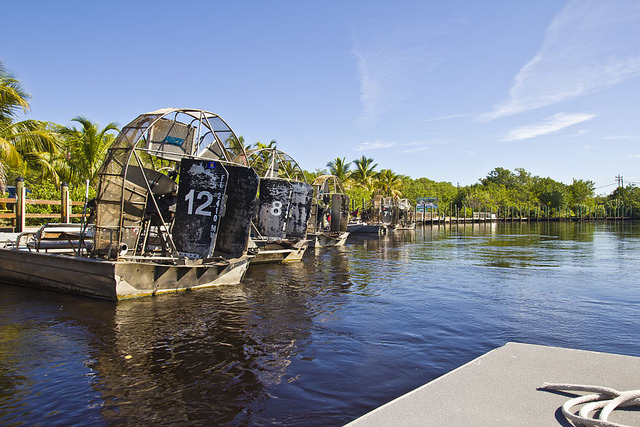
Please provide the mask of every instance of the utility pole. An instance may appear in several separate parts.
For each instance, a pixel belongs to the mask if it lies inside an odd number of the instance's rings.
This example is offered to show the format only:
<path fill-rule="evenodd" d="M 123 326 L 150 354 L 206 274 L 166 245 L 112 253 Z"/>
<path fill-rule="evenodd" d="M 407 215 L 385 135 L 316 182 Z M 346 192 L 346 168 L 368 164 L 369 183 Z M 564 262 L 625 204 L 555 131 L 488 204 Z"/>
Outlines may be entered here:
<path fill-rule="evenodd" d="M 616 200 L 616 213 L 615 217 L 617 217 L 617 212 L 620 207 L 620 201 L 621 193 L 624 188 L 623 183 L 623 178 L 619 173 L 616 177 L 616 178 L 618 182 L 618 190 L 619 188 L 618 194 Z M 624 213 L 620 216 L 624 217 Z"/>

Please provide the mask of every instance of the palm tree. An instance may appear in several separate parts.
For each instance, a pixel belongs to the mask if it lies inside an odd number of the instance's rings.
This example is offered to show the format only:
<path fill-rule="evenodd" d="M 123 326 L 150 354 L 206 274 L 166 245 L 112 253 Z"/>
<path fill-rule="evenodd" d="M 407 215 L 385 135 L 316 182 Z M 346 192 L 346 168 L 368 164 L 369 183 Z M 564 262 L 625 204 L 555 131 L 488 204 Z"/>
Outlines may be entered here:
<path fill-rule="evenodd" d="M 254 144 L 253 148 L 254 150 L 261 149 L 269 149 L 273 148 L 275 149 L 277 145 L 277 141 L 275 140 L 271 140 L 268 144 L 260 143 L 262 142 L 258 141 Z"/>
<path fill-rule="evenodd" d="M 25 113 L 29 111 L 30 107 L 27 100 L 29 96 L 21 87 L 20 82 L 7 73 L 2 62 L 0 60 L 0 121 L 12 121 L 17 115 L 17 110 L 22 109 Z"/>
<path fill-rule="evenodd" d="M 234 161 L 239 163 L 246 164 L 246 159 L 244 157 L 248 148 L 245 143 L 244 137 L 241 135 L 237 137 L 234 134 L 227 139 L 226 144 L 230 151 Z"/>
<path fill-rule="evenodd" d="M 66 166 L 64 174 L 70 182 L 78 184 L 88 179 L 91 184 L 95 184 L 98 172 L 103 162 L 108 149 L 113 142 L 118 131 L 117 123 L 112 122 L 107 124 L 104 128 L 100 129 L 98 124 L 92 122 L 86 118 L 79 116 L 71 120 L 78 123 L 82 126 L 81 130 L 74 127 L 60 127 L 60 134 L 64 137 L 63 145 L 66 161 Z"/>
<path fill-rule="evenodd" d="M 6 179 L 5 171 L 7 166 L 14 168 L 21 174 L 25 175 L 29 172 L 39 172 L 44 179 L 50 178 L 58 183 L 58 175 L 50 162 L 57 151 L 57 135 L 53 130 L 49 129 L 46 123 L 34 120 L 14 121 L 20 109 L 26 113 L 30 108 L 28 101 L 29 95 L 22 90 L 19 82 L 5 71 L 4 65 L 0 61 L 0 190 L 4 191 Z"/>
<path fill-rule="evenodd" d="M 382 169 L 375 177 L 375 185 L 377 190 L 384 196 L 391 196 L 400 195 L 398 188 L 402 181 L 401 176 L 396 174 L 390 169 Z"/>
<path fill-rule="evenodd" d="M 346 163 L 345 158 L 336 158 L 326 164 L 329 169 L 330 173 L 338 177 L 342 182 L 346 184 L 349 178 L 349 170 L 352 162 Z"/>
<path fill-rule="evenodd" d="M 54 131 L 47 129 L 47 123 L 34 120 L 26 120 L 18 122 L 0 121 L 0 163 L 4 163 L 2 167 L 11 166 L 24 176 L 31 172 L 40 173 L 43 179 L 51 179 L 59 184 L 59 176 L 52 164 L 53 159 L 58 151 L 58 138 Z"/>
<path fill-rule="evenodd" d="M 373 184 L 373 178 L 375 175 L 375 169 L 378 165 L 373 163 L 374 160 L 363 155 L 360 159 L 354 160 L 354 164 L 356 165 L 356 169 L 352 172 L 351 177 L 357 184 L 367 189 L 371 189 Z"/>
<path fill-rule="evenodd" d="M 247 154 L 251 160 L 251 165 L 254 169 L 260 173 L 265 173 L 272 161 L 272 155 L 277 145 L 277 140 L 272 140 L 267 144 L 262 143 L 258 141 L 252 146 L 247 147 Z"/>

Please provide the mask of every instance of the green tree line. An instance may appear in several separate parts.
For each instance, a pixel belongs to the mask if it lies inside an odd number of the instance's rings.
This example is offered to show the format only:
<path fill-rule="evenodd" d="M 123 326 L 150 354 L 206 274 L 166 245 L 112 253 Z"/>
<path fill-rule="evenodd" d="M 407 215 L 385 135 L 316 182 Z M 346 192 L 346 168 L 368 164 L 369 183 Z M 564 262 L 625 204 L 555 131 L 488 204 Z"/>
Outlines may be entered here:
<path fill-rule="evenodd" d="M 610 215 L 640 217 L 640 188 L 632 185 L 618 187 L 610 195 L 600 196 L 595 195 L 595 185 L 593 181 L 581 179 L 573 179 L 571 184 L 565 184 L 548 177 L 535 176 L 520 167 L 513 171 L 500 167 L 495 168 L 473 185 L 458 187 L 449 182 L 437 182 L 427 178 L 413 179 L 407 176 L 396 174 L 389 169 L 376 170 L 377 165 L 373 159 L 364 156 L 349 163 L 343 158 L 337 158 L 327 163 L 327 170 L 317 171 L 313 174 L 309 174 L 309 179 L 318 174 L 330 173 L 339 177 L 345 184 L 349 196 L 360 207 L 360 200 L 368 201 L 374 196 L 408 198 L 414 205 L 419 197 L 437 197 L 440 212 L 448 215 L 454 212 L 475 211 L 500 213 L 515 212 L 519 215 L 564 216 Z"/>
<path fill-rule="evenodd" d="M 342 180 L 351 199 L 358 206 L 369 201 L 376 195 L 405 198 L 415 204 L 418 197 L 437 197 L 440 209 L 444 214 L 465 209 L 492 211 L 515 209 L 522 211 L 541 211 L 553 215 L 579 215 L 599 209 L 614 210 L 624 206 L 625 213 L 640 217 L 640 188 L 633 185 L 617 188 L 608 196 L 596 196 L 594 182 L 575 178 L 571 184 L 565 184 L 548 177 L 535 176 L 520 167 L 512 171 L 498 166 L 473 185 L 458 187 L 448 182 L 437 182 L 426 177 L 414 179 L 385 168 L 379 168 L 374 159 L 363 156 L 352 161 L 337 157 L 326 164 L 326 169 L 303 172 L 308 183 L 323 174 L 333 174 Z M 67 182 L 75 200 L 81 200 L 87 179 L 90 184 L 91 192 L 95 191 L 97 176 L 106 152 L 118 133 L 118 126 L 112 122 L 103 127 L 80 115 L 71 119 L 72 126 L 65 126 L 50 122 L 33 120 L 17 120 L 20 113 L 28 113 L 30 95 L 25 92 L 19 81 L 5 69 L 4 65 L 0 60 L 0 191 L 4 192 L 18 177 L 23 177 L 34 198 L 57 198 L 60 182 Z M 246 146 L 241 135 L 233 144 L 248 149 L 275 148 L 277 143 L 274 139 L 268 144 L 257 142 L 252 146 Z"/>

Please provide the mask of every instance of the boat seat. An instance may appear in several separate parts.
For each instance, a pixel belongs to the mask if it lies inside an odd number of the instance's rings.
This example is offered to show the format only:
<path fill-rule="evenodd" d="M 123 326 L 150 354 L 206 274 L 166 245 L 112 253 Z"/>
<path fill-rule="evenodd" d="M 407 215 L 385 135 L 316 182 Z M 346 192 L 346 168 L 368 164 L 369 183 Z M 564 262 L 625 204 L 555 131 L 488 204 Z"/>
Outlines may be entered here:
<path fill-rule="evenodd" d="M 80 241 L 74 240 L 76 241 L 68 240 L 69 241 L 61 240 L 42 240 L 38 241 L 32 240 L 27 243 L 27 247 L 38 251 L 42 250 L 46 251 L 54 249 L 77 249 Z"/>
<path fill-rule="evenodd" d="M 126 180 L 137 185 L 143 189 L 147 189 L 147 181 L 154 195 L 159 196 L 171 194 L 177 192 L 177 183 L 165 174 L 148 168 L 140 168 L 139 166 L 129 165 L 126 174 Z"/>
<path fill-rule="evenodd" d="M 25 235 L 27 238 L 26 245 L 28 249 L 38 251 L 43 250 L 46 252 L 50 250 L 70 250 L 77 251 L 80 245 L 80 237 L 83 227 L 79 224 L 53 223 L 42 225 L 36 233 Z M 90 238 L 84 241 L 85 247 L 89 248 L 93 243 Z"/>

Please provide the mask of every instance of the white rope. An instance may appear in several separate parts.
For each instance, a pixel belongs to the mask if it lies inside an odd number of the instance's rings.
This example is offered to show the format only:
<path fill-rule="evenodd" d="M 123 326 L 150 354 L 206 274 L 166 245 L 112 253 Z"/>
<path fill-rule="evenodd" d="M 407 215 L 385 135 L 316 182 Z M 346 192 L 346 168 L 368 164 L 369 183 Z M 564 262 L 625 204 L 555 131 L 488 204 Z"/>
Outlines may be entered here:
<path fill-rule="evenodd" d="M 621 392 L 611 388 L 589 385 L 556 384 L 544 383 L 541 389 L 561 391 L 575 391 L 596 393 L 570 399 L 562 405 L 562 412 L 566 419 L 579 426 L 592 427 L 630 427 L 628 426 L 608 421 L 608 417 L 615 408 L 629 406 L 640 405 L 640 390 L 625 391 Z M 584 405 L 577 414 L 573 408 L 579 405 Z M 598 414 L 596 418 L 589 417 L 591 413 Z"/>

